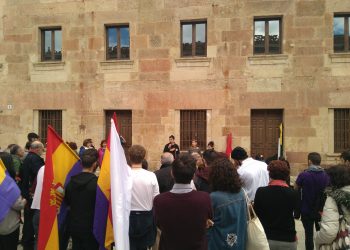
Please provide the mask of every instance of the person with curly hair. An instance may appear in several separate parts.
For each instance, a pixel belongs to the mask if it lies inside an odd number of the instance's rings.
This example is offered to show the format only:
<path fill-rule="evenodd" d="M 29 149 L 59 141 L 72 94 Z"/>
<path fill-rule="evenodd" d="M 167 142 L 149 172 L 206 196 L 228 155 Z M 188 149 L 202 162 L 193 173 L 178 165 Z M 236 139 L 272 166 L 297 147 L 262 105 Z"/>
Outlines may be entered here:
<path fill-rule="evenodd" d="M 213 223 L 214 221 L 213 227 L 210 228 L 208 232 L 208 249 L 211 250 L 238 249 L 246 249 L 247 231 L 247 206 L 245 194 L 242 188 L 241 189 L 242 184 L 236 169 L 231 161 L 226 158 L 220 158 L 211 163 L 211 170 L 209 176 L 209 180 L 212 192 L 210 195 L 214 214 Z"/>
<path fill-rule="evenodd" d="M 264 228 L 268 241 L 271 250 L 297 250 L 296 234 L 294 218 L 294 211 L 298 206 L 298 195 L 297 191 L 289 187 L 286 181 L 289 177 L 290 171 L 285 161 L 275 160 L 269 163 L 268 168 L 270 181 L 268 186 L 258 188 L 256 194 L 254 202 L 254 209 Z"/>
<path fill-rule="evenodd" d="M 326 201 L 324 206 L 320 224 L 320 230 L 316 234 L 315 239 L 316 249 L 320 249 L 319 246 L 324 244 L 329 245 L 333 243 L 336 238 L 339 231 L 340 223 L 340 217 L 344 216 L 345 220 L 347 221 L 347 225 L 349 225 L 350 219 L 350 168 L 346 165 L 337 165 L 326 169 L 326 172 L 330 178 L 330 187 L 327 188 L 325 192 L 327 196 Z M 348 241 L 346 246 L 340 247 L 336 249 L 348 249 L 350 244 Z M 345 240 L 343 243 L 347 242 Z"/>

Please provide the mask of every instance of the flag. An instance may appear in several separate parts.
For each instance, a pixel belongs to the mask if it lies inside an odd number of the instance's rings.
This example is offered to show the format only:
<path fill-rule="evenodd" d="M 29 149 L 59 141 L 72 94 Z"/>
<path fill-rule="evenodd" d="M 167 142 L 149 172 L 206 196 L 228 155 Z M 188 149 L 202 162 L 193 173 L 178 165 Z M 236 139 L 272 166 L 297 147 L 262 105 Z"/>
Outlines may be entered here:
<path fill-rule="evenodd" d="M 113 120 L 112 120 L 110 136 L 110 156 L 111 192 L 111 196 L 112 212 L 114 237 L 116 244 L 117 250 L 129 250 L 129 218 L 131 203 L 132 179 L 131 174 L 131 170 L 127 163 L 125 156 L 115 124 Z"/>
<path fill-rule="evenodd" d="M 109 248 L 114 241 L 113 230 L 112 216 L 111 207 L 111 182 L 110 167 L 111 169 L 110 160 L 110 138 L 111 134 L 109 134 L 107 142 L 107 146 L 104 155 L 99 176 L 97 184 L 96 197 L 95 210 L 93 230 L 95 237 L 99 244 L 99 248 L 102 250 Z M 114 112 L 112 119 L 116 122 L 116 115 Z"/>
<path fill-rule="evenodd" d="M 13 179 L 10 176 L 6 170 L 6 168 L 4 164 L 0 158 L 0 212 L 0 222 L 4 219 L 11 208 L 20 196 L 20 191 L 17 185 Z"/>
<path fill-rule="evenodd" d="M 97 185 L 95 210 L 94 225 L 94 229 L 93 229 L 95 237 L 99 243 L 100 249 L 107 249 L 113 243 L 116 238 L 116 234 L 114 234 L 113 225 L 116 225 L 115 229 L 126 234 L 118 238 L 124 240 L 116 240 L 117 249 L 130 249 L 125 245 L 127 240 L 127 245 L 129 245 L 128 231 L 129 223 L 128 221 L 129 217 L 131 198 L 131 186 L 128 190 L 129 200 L 125 200 L 123 195 L 118 196 L 117 200 L 121 199 L 123 203 L 122 208 L 126 205 L 125 216 L 127 222 L 122 222 L 117 224 L 113 224 L 111 195 L 111 179 L 112 183 L 119 182 L 126 176 L 124 176 L 125 168 L 127 172 L 126 181 L 123 185 L 129 186 L 127 179 L 130 179 L 130 169 L 126 162 L 124 151 L 121 145 L 116 126 L 117 125 L 115 112 L 111 121 L 111 128 L 107 143 L 107 147 L 105 152 Z M 116 169 L 118 170 L 113 171 L 114 176 L 118 172 L 117 176 L 112 178 L 112 170 Z M 116 210 L 115 215 L 121 212 Z M 128 228 L 124 228 L 126 224 Z M 127 235 L 126 239 L 122 239 Z M 115 146 L 117 143 L 119 147 Z"/>
<path fill-rule="evenodd" d="M 64 194 L 64 189 L 72 176 L 82 171 L 81 163 L 78 156 L 74 152 L 60 137 L 51 126 L 48 126 L 46 159 L 40 207 L 39 237 L 38 240 L 38 250 L 54 250 L 59 249 L 58 226 L 60 221 L 64 220 L 64 216 L 66 212 L 66 206 L 62 202 Z M 59 216 L 56 215 L 59 211 Z"/>
<path fill-rule="evenodd" d="M 104 155 L 100 172 L 97 184 L 96 197 L 95 210 L 93 231 L 96 239 L 99 243 L 100 249 L 107 249 L 114 242 L 111 211 L 110 196 L 111 187 L 110 186 L 111 179 L 110 176 L 110 136 L 108 137 L 107 146 Z"/>
<path fill-rule="evenodd" d="M 226 154 L 228 157 L 229 158 L 230 158 L 232 150 L 232 133 L 229 133 L 227 136 L 227 143 L 226 150 Z"/>
<path fill-rule="evenodd" d="M 281 123 L 279 127 L 279 132 L 278 147 L 278 160 L 282 155 L 283 157 L 283 124 Z"/>

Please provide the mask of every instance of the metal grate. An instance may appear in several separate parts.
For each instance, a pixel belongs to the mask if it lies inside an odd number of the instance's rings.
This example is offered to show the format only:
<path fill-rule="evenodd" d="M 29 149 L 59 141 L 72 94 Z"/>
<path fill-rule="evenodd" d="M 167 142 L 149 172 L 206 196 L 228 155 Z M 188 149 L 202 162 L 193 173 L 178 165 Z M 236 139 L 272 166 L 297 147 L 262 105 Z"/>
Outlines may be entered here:
<path fill-rule="evenodd" d="M 350 127 L 349 125 L 350 121 L 350 109 L 334 109 L 334 152 L 336 153 L 340 153 L 344 151 L 345 150 L 350 148 L 350 135 L 349 131 Z"/>
<path fill-rule="evenodd" d="M 202 151 L 206 148 L 207 140 L 207 110 L 180 110 L 180 150 L 186 150 L 190 147 L 192 139 L 197 139 L 199 148 L 200 147 Z"/>
<path fill-rule="evenodd" d="M 47 129 L 48 125 L 51 125 L 60 136 L 62 136 L 62 110 L 39 110 L 39 135 L 43 143 L 47 143 Z"/>

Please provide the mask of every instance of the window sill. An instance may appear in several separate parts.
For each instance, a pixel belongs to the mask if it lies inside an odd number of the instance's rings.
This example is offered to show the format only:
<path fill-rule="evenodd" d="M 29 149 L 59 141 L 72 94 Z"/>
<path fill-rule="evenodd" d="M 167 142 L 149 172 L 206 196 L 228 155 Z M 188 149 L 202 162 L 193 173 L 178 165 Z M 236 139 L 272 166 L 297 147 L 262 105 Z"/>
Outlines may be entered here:
<path fill-rule="evenodd" d="M 132 60 L 109 60 L 111 61 L 106 61 L 100 62 L 101 69 L 106 70 L 124 69 L 132 69 L 134 66 L 134 61 Z"/>
<path fill-rule="evenodd" d="M 55 61 L 51 62 L 45 62 L 33 63 L 33 67 L 35 71 L 50 71 L 63 70 L 65 65 L 65 62 L 59 61 Z"/>
<path fill-rule="evenodd" d="M 283 64 L 287 64 L 288 59 L 288 55 L 282 54 L 269 54 L 265 55 L 258 55 L 250 56 L 249 55 L 248 60 L 251 65 L 270 65 Z"/>
<path fill-rule="evenodd" d="M 349 63 L 350 61 L 350 53 L 332 53 L 334 54 L 329 54 L 329 56 L 331 60 L 332 63 Z"/>
<path fill-rule="evenodd" d="M 184 67 L 208 67 L 210 66 L 211 58 L 203 57 L 204 58 L 195 57 L 192 57 L 188 58 L 181 58 L 175 59 L 176 66 L 179 68 Z"/>
<path fill-rule="evenodd" d="M 329 157 L 340 157 L 341 153 L 326 153 L 326 156 Z"/>

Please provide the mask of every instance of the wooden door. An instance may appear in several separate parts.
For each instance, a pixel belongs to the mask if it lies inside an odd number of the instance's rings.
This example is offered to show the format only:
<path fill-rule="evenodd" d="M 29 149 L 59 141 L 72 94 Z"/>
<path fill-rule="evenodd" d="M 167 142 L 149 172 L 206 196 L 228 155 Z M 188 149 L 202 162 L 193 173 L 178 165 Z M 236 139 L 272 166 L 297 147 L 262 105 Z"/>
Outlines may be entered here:
<path fill-rule="evenodd" d="M 114 112 L 116 113 L 117 119 L 117 127 L 119 135 L 124 136 L 122 137 L 126 140 L 126 144 L 125 147 L 128 148 L 132 145 L 132 111 L 130 110 L 106 110 L 105 113 L 106 123 L 105 121 L 106 127 L 106 136 L 107 138 L 110 131 L 110 129 L 111 123 L 110 125 L 110 120 L 112 117 Z"/>
<path fill-rule="evenodd" d="M 252 110 L 251 113 L 251 155 L 253 158 L 257 155 L 263 155 L 264 159 L 266 159 L 275 155 L 277 156 L 278 150 L 278 141 L 280 132 L 279 127 L 283 120 L 283 110 L 271 110 L 268 109 L 264 110 Z"/>

